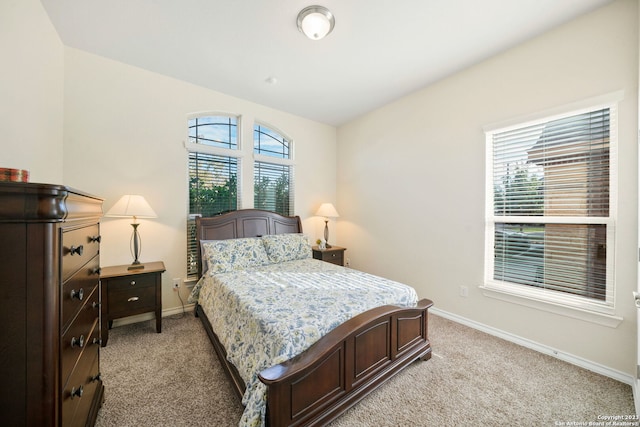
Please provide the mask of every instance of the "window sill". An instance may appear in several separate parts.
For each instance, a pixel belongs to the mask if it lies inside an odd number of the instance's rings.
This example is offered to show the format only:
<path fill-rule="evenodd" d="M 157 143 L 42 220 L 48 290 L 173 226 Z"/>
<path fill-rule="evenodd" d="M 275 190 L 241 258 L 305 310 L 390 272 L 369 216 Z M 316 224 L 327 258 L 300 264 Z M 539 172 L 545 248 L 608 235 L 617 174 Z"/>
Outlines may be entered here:
<path fill-rule="evenodd" d="M 198 280 L 197 276 L 188 276 L 188 277 L 184 279 L 184 283 L 185 287 L 192 288 L 193 288 L 198 281 Z"/>
<path fill-rule="evenodd" d="M 484 296 L 548 312 L 613 328 L 617 328 L 624 319 L 621 317 L 574 307 L 570 307 L 524 295 L 519 294 L 502 289 L 486 286 L 479 286 Z"/>

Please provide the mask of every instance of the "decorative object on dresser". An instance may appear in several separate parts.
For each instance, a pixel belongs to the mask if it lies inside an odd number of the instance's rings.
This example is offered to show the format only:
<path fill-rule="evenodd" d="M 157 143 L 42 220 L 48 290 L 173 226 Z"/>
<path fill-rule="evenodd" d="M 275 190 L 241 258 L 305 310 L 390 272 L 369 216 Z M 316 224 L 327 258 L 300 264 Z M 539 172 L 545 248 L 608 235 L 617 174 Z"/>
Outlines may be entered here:
<path fill-rule="evenodd" d="M 0 289 L 0 322 L 3 326 L 0 338 L 0 375 L 2 379 L 0 421 L 3 425 L 22 426 L 93 426 L 103 399 L 104 389 L 100 374 L 100 351 L 99 300 L 100 296 L 99 265 L 100 234 L 99 221 L 102 214 L 102 199 L 65 186 L 33 183 L 0 182 L 0 270 L 2 274 Z"/>
<path fill-rule="evenodd" d="M 106 346 L 108 339 L 108 331 L 112 326 L 114 319 L 126 317 L 149 312 L 155 312 L 156 332 L 161 333 L 162 297 L 161 276 L 165 269 L 164 262 L 158 261 L 142 264 L 143 269 L 131 270 L 128 265 L 113 266 L 102 268 L 100 276 L 102 287 L 102 303 L 101 307 L 102 321 L 102 347 Z"/>
<path fill-rule="evenodd" d="M 124 195 L 116 203 L 105 215 L 107 217 L 133 217 L 133 223 L 132 224 L 133 230 L 131 241 L 131 249 L 134 260 L 132 264 L 127 268 L 132 269 L 140 269 L 144 268 L 144 264 L 140 263 L 139 258 L 141 247 L 141 242 L 138 230 L 139 223 L 135 222 L 139 218 L 156 218 L 157 216 L 144 197 L 139 195 Z"/>
<path fill-rule="evenodd" d="M 331 248 L 322 249 L 317 246 L 312 247 L 313 254 L 313 258 L 316 259 L 332 263 L 337 265 L 344 266 L 344 253 L 346 248 L 335 246 L 329 247 Z"/>
<path fill-rule="evenodd" d="M 329 235 L 328 222 L 329 218 L 335 218 L 339 217 L 339 215 L 333 204 L 329 203 L 323 203 L 320 207 L 316 213 L 316 216 L 320 216 L 324 217 L 325 224 L 324 233 L 324 240 L 326 243 L 325 248 L 332 248 L 328 241 Z"/>
<path fill-rule="evenodd" d="M 9 168 L 0 168 L 0 181 L 5 182 L 29 182 L 29 172 L 28 170 Z"/>

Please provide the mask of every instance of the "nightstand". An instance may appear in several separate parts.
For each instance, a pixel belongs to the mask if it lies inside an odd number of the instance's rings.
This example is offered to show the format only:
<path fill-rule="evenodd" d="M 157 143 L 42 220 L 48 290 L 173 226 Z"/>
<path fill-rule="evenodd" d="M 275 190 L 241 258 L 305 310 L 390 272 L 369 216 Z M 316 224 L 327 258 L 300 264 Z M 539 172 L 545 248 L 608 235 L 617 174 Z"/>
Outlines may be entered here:
<path fill-rule="evenodd" d="M 108 339 L 108 331 L 112 326 L 114 319 L 150 312 L 155 312 L 156 328 L 157 333 L 161 333 L 162 303 L 161 275 L 165 270 L 164 262 L 156 262 L 144 263 L 144 268 L 129 270 L 127 265 L 105 267 L 101 269 L 100 277 L 101 285 L 101 331 L 102 347 L 106 346 Z"/>
<path fill-rule="evenodd" d="M 317 245 L 312 247 L 313 254 L 313 258 L 316 259 L 332 263 L 337 265 L 344 266 L 344 253 L 346 250 L 346 248 L 335 246 L 330 247 L 332 248 L 320 249 Z"/>

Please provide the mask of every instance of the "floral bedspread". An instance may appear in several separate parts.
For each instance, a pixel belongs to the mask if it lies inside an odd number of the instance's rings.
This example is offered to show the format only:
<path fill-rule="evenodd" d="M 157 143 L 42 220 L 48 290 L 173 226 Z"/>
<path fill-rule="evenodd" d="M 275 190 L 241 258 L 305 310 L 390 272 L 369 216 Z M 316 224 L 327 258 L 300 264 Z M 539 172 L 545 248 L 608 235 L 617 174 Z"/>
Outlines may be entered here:
<path fill-rule="evenodd" d="M 228 354 L 228 358 L 238 369 L 246 384 L 246 391 L 243 398 L 244 412 L 239 426 L 257 426 L 264 425 L 266 405 L 266 386 L 259 381 L 258 373 L 264 369 L 287 360 L 301 353 L 329 331 L 356 315 L 375 307 L 390 304 L 413 307 L 417 302 L 417 294 L 413 288 L 387 279 L 313 259 L 304 259 L 273 264 L 246 270 L 241 270 L 204 276 L 193 289 L 190 300 L 198 300 Z"/>

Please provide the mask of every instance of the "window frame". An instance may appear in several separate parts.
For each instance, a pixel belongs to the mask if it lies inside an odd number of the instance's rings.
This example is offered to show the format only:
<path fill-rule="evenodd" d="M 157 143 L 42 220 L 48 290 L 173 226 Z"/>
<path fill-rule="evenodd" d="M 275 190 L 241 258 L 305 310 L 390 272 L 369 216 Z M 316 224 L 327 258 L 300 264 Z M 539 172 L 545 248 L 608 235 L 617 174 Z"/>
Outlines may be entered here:
<path fill-rule="evenodd" d="M 618 196 L 617 192 L 618 178 L 618 133 L 617 129 L 618 103 L 622 97 L 621 91 L 601 97 L 594 98 L 528 117 L 515 119 L 510 122 L 484 127 L 485 135 L 486 174 L 485 181 L 485 240 L 484 283 L 480 287 L 486 295 L 551 311 L 576 317 L 593 320 L 588 313 L 598 316 L 610 316 L 612 320 L 615 312 L 615 254 Z M 609 124 L 609 217 L 529 216 L 517 216 L 495 215 L 494 210 L 494 184 L 493 135 L 524 127 L 574 116 L 584 113 L 606 108 L 610 109 Z M 606 295 L 603 302 L 577 295 L 494 279 L 495 234 L 496 224 L 508 224 L 510 223 L 539 224 L 604 224 L 607 230 L 606 237 Z M 612 323 L 605 320 L 604 324 L 611 326 L 616 323 L 615 318 Z M 580 311 L 581 315 L 576 315 L 576 311 Z"/>
<path fill-rule="evenodd" d="M 258 120 L 254 120 L 252 132 L 252 141 L 251 148 L 253 155 L 253 184 L 255 189 L 255 178 L 256 164 L 261 163 L 271 164 L 275 165 L 288 167 L 289 173 L 289 215 L 293 215 L 295 211 L 295 144 L 293 139 L 276 127 L 264 122 Z M 264 127 L 277 134 L 289 143 L 288 149 L 289 157 L 287 158 L 272 156 L 256 152 L 255 143 L 255 130 L 256 126 Z M 255 191 L 253 197 L 254 207 L 255 205 Z"/>
<path fill-rule="evenodd" d="M 242 192 L 243 182 L 242 178 L 245 165 L 244 159 L 246 156 L 243 151 L 242 125 L 242 115 L 226 112 L 213 111 L 189 114 L 186 119 L 188 124 L 190 120 L 205 117 L 228 117 L 236 119 L 236 148 L 229 148 L 205 144 L 200 144 L 190 141 L 189 130 L 189 126 L 187 126 L 187 136 L 184 145 L 186 150 L 187 176 L 187 213 L 186 218 L 187 222 L 186 251 L 187 280 L 198 280 L 197 274 L 192 273 L 189 264 L 189 245 L 188 222 L 202 215 L 190 212 L 189 199 L 189 161 L 191 153 L 198 153 L 222 157 L 227 157 L 236 159 L 236 177 L 237 185 L 236 192 L 237 196 L 236 205 L 236 209 L 242 209 Z"/>
<path fill-rule="evenodd" d="M 233 152 L 238 152 L 242 150 L 240 144 L 241 140 L 240 136 L 241 124 L 240 116 L 234 114 L 215 112 L 217 113 L 211 113 L 195 114 L 187 116 L 187 121 L 211 117 L 225 117 L 226 119 L 230 119 L 234 118 L 236 121 L 236 139 L 235 148 L 225 147 L 219 145 L 202 143 L 200 144 L 191 142 L 189 132 L 190 126 L 187 130 L 187 143 L 191 146 L 199 148 L 206 147 L 223 150 L 229 150 Z M 203 124 L 199 126 L 205 126 L 209 124 Z M 201 138 L 204 140 L 210 140 L 206 138 Z"/>
<path fill-rule="evenodd" d="M 241 114 L 221 111 L 206 111 L 187 114 L 186 138 L 183 143 L 186 150 L 187 176 L 187 206 L 186 218 L 187 222 L 186 251 L 187 280 L 195 280 L 199 279 L 193 274 L 188 274 L 192 270 L 189 266 L 190 246 L 188 224 L 192 220 L 201 215 L 191 213 L 189 203 L 189 163 L 190 153 L 201 153 L 209 155 L 235 158 L 237 162 L 237 199 L 236 203 L 237 209 L 244 209 L 246 205 L 255 208 L 255 194 L 254 190 L 256 165 L 261 162 L 286 167 L 289 171 L 289 215 L 295 215 L 295 144 L 293 139 L 276 127 L 262 121 L 250 118 L 246 120 Z M 192 118 L 215 117 L 231 117 L 236 119 L 236 148 L 228 148 L 220 146 L 191 142 L 189 122 Z M 288 151 L 289 157 L 285 158 L 255 153 L 253 134 L 255 126 L 262 126 L 282 137 L 289 144 Z M 243 134 L 243 127 L 248 125 L 250 120 L 252 133 L 251 142 L 245 141 L 244 133 L 248 133 L 249 129 L 245 129 Z"/>

